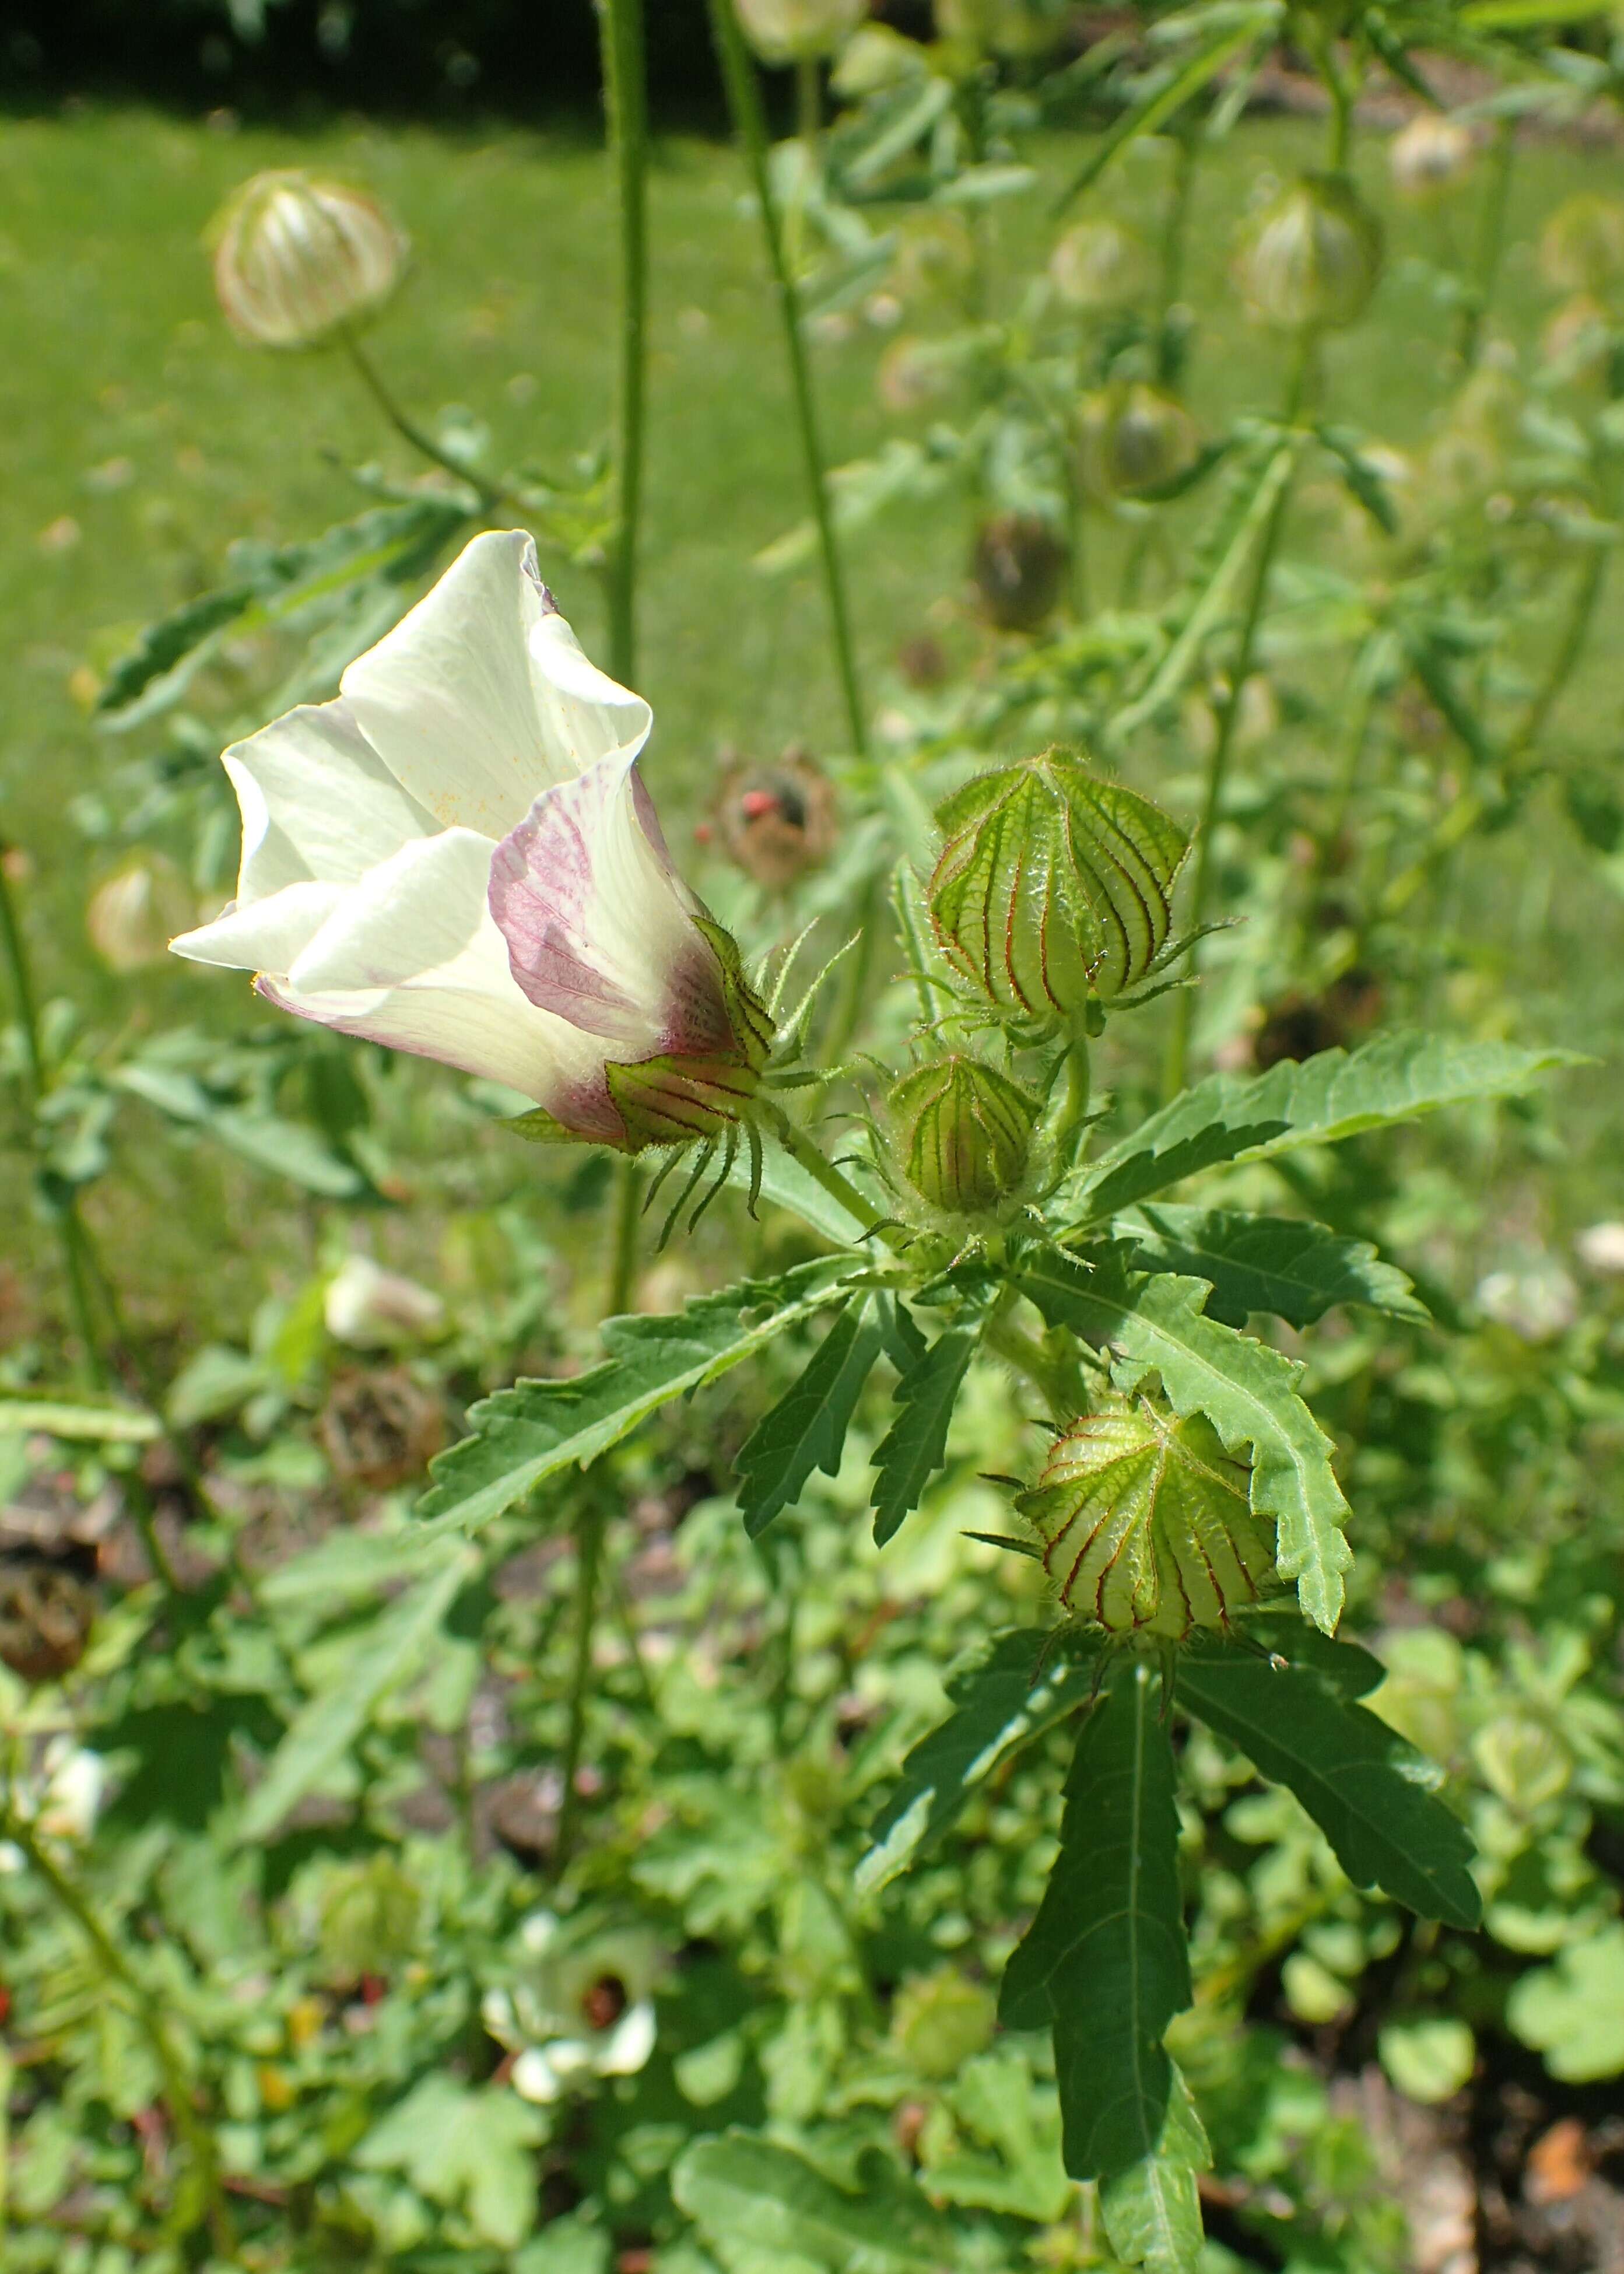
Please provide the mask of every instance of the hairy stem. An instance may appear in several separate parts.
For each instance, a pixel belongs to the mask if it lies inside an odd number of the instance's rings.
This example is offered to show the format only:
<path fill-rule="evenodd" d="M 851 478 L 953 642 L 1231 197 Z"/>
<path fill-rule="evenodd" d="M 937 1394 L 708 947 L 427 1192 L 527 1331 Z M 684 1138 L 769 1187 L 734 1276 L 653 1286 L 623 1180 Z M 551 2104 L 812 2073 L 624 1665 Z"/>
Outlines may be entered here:
<path fill-rule="evenodd" d="M 875 1205 L 829 1161 L 816 1144 L 774 1103 L 766 1102 L 765 1117 L 782 1147 L 815 1181 L 861 1224 L 872 1224 L 875 1217 Z M 880 1228 L 878 1235 L 894 1248 L 900 1238 L 893 1226 Z"/>
<path fill-rule="evenodd" d="M 742 147 L 761 218 L 770 267 L 779 306 L 791 376 L 796 422 L 816 531 L 834 651 L 853 753 L 867 757 L 868 736 L 849 618 L 843 566 L 836 538 L 809 365 L 802 328 L 799 290 L 788 257 L 782 219 L 771 182 L 769 134 L 759 86 L 731 0 L 708 0 L 713 35 L 734 129 Z"/>
<path fill-rule="evenodd" d="M 479 495 L 482 510 L 488 514 L 500 504 L 518 509 L 518 502 L 500 486 L 491 484 L 445 451 L 402 410 L 355 333 L 345 326 L 337 334 L 365 388 L 388 425 L 417 453 Z"/>
<path fill-rule="evenodd" d="M 605 109 L 618 195 L 620 274 L 617 530 L 607 573 L 609 672 L 624 685 L 632 683 L 636 662 L 636 584 L 643 499 L 646 412 L 648 255 L 647 235 L 648 117 L 642 0 L 598 0 Z"/>
<path fill-rule="evenodd" d="M 562 1788 L 560 1816 L 553 1856 L 554 1870 L 561 1874 L 573 1855 L 578 1836 L 580 1807 L 579 1778 L 584 1748 L 588 1704 L 592 1678 L 596 1620 L 609 1510 L 606 1486 L 590 1479 L 583 1508 L 575 1527 L 577 1565 L 575 1577 L 576 1614 L 565 1745 L 561 1767 Z"/>

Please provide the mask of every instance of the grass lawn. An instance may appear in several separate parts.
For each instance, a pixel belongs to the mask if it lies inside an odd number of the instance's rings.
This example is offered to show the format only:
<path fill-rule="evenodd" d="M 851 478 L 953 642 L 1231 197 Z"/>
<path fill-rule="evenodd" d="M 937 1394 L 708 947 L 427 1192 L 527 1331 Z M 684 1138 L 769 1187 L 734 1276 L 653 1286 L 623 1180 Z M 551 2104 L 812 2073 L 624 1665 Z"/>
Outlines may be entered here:
<path fill-rule="evenodd" d="M 305 163 L 372 184 L 414 237 L 417 275 L 375 336 L 377 358 L 420 417 L 455 400 L 490 423 L 502 455 L 555 463 L 605 438 L 612 392 L 613 219 L 603 157 L 586 129 L 455 136 L 352 123 L 315 134 L 220 131 L 137 111 L 91 111 L 0 129 L 0 308 L 11 350 L 0 364 L 1 785 L 4 833 L 33 858 L 28 916 L 44 993 L 75 989 L 109 1021 L 207 1019 L 217 979 L 177 968 L 117 983 L 95 967 L 81 918 L 97 855 L 64 814 L 71 797 L 105 781 L 123 754 L 87 718 L 96 675 L 147 617 L 215 580 L 231 538 L 306 536 L 361 502 L 333 461 L 406 463 L 338 359 L 253 353 L 235 343 L 215 312 L 200 234 L 235 183 L 259 167 Z M 803 512 L 775 317 L 735 159 L 726 148 L 683 139 L 662 145 L 655 182 L 651 465 L 641 681 L 659 720 L 650 772 L 658 794 L 678 812 L 698 810 L 719 747 L 838 746 L 838 712 L 818 589 L 808 576 L 764 580 L 750 556 Z M 1481 853 L 1487 914 L 1518 927 L 1511 966 L 1521 1029 L 1567 1041 L 1617 1032 L 1623 992 L 1615 900 L 1596 884 L 1556 891 L 1511 847 Z M 1320 137 L 1302 125 L 1261 122 L 1240 131 L 1206 177 L 1189 273 L 1201 321 L 1195 401 L 1206 418 L 1274 396 L 1278 346 L 1246 326 L 1226 290 L 1227 246 L 1258 176 L 1315 158 Z M 1398 212 L 1377 318 L 1329 351 L 1333 408 L 1399 446 L 1419 441 L 1436 403 L 1447 321 L 1410 257 L 1433 245 L 1433 219 Z M 852 548 L 854 613 L 871 689 L 881 695 L 895 647 L 959 581 L 966 536 L 957 504 L 896 518 Z M 1581 186 L 1624 191 L 1624 161 L 1542 145 L 1520 163 L 1499 329 L 1527 353 L 1550 306 L 1533 269 L 1531 234 L 1557 199 Z M 880 335 L 863 323 L 817 352 L 831 459 L 866 453 L 895 427 L 872 391 Z M 1595 758 L 1615 753 L 1624 591 L 1618 589 L 1564 715 Z M 1041 254 L 1051 225 L 1033 197 L 1004 209 L 997 226 L 1020 268 Z M 1163 174 L 1154 150 L 1121 170 L 1111 202 L 1153 218 Z M 600 637 L 597 589 L 580 574 L 557 577 L 560 601 L 591 648 Z M 184 1271 L 199 1268 L 210 1238 L 148 1224 L 145 1237 Z M 1372 187 L 1387 204 L 1381 151 L 1364 154 Z"/>

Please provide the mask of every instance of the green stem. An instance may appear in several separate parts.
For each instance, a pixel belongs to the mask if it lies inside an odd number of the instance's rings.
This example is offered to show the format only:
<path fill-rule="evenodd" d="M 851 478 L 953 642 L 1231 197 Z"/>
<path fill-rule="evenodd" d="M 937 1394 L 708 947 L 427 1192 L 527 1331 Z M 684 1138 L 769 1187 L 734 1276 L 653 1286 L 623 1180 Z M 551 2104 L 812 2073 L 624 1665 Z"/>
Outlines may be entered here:
<path fill-rule="evenodd" d="M 0 839 L 0 945 L 4 950 L 15 998 L 18 1021 L 22 1035 L 28 1074 L 28 1101 L 31 1108 L 37 1105 L 48 1084 L 31 968 L 5 862 L 12 847 Z"/>
<path fill-rule="evenodd" d="M 1469 375 L 1477 365 L 1481 348 L 1483 329 L 1493 299 L 1505 247 L 1516 130 L 1514 118 L 1500 119 L 1487 165 L 1478 233 L 1468 296 L 1462 308 L 1456 351 L 1462 371 Z"/>
<path fill-rule="evenodd" d="M 831 1197 L 861 1224 L 873 1224 L 876 1206 L 850 1182 L 777 1104 L 768 1099 L 764 1105 L 765 1117 L 783 1148 Z M 884 1226 L 878 1234 L 891 1247 L 898 1246 L 900 1236 L 895 1227 Z"/>
<path fill-rule="evenodd" d="M 797 129 L 802 150 L 806 180 L 808 187 L 816 174 L 823 120 L 820 65 L 814 56 L 798 56 L 795 66 Z"/>
<path fill-rule="evenodd" d="M 618 1163 L 615 1182 L 610 1269 L 605 1316 L 616 1317 L 625 1314 L 630 1306 L 637 1260 L 637 1235 L 643 1204 L 643 1174 L 635 1158 L 623 1158 Z"/>
<path fill-rule="evenodd" d="M 163 2012 L 130 1964 L 84 1894 L 63 1871 L 26 1820 L 12 1813 L 5 1822 L 5 1833 L 91 1944 L 105 1974 L 124 1990 L 162 2075 L 164 2097 L 175 2127 L 196 2168 L 212 2244 L 217 2255 L 229 2263 L 237 2263 L 235 2231 L 213 2135 L 199 2117 Z"/>
<path fill-rule="evenodd" d="M 816 530 L 833 644 L 853 751 L 861 757 L 868 755 L 868 736 L 849 619 L 843 567 L 837 542 L 796 282 L 787 255 L 781 218 L 771 182 L 768 130 L 759 86 L 731 0 L 709 0 L 713 35 L 733 125 L 742 147 L 762 220 L 768 257 L 782 320 L 800 440 Z"/>
<path fill-rule="evenodd" d="M 489 483 L 441 448 L 400 406 L 356 335 L 347 328 L 341 328 L 337 335 L 365 388 L 388 424 L 417 452 L 478 494 L 483 510 L 488 514 L 499 505 L 522 511 L 521 502 L 500 486 Z"/>
<path fill-rule="evenodd" d="M 1164 385 L 1172 379 L 1168 328 L 1171 309 L 1182 300 L 1190 222 L 1199 151 L 1200 132 L 1199 123 L 1177 132 L 1174 173 L 1162 237 L 1160 377 Z"/>
<path fill-rule="evenodd" d="M 1583 652 L 1606 578 L 1611 553 L 1607 547 L 1594 546 L 1582 573 L 1560 644 L 1519 728 L 1513 734 L 1505 750 L 1507 762 L 1514 762 L 1537 745 Z"/>
<path fill-rule="evenodd" d="M 1032 1385 L 1042 1399 L 1051 1419 L 1063 1425 L 1086 1408 L 1086 1395 L 1074 1362 L 1050 1355 L 1038 1338 L 1015 1323 L 1006 1314 L 1007 1307 L 1001 1300 L 989 1315 L 982 1330 L 982 1344 Z"/>
<path fill-rule="evenodd" d="M 610 675 L 630 686 L 637 667 L 635 597 L 643 500 L 646 410 L 648 261 L 647 221 L 648 127 L 644 30 L 641 0 L 598 0 L 606 118 L 619 200 L 620 268 L 618 493 L 617 531 L 608 573 Z"/>
<path fill-rule="evenodd" d="M 562 1771 L 562 1795 L 553 1860 L 555 1871 L 561 1876 L 574 1852 L 579 1830 L 580 1796 L 578 1782 L 583 1751 L 588 1705 L 592 1676 L 596 1618 L 608 1514 L 607 1487 L 589 1479 L 586 1501 L 577 1525 L 576 1619 Z"/>
<path fill-rule="evenodd" d="M 1187 921 L 1190 930 L 1199 931 L 1207 916 L 1213 877 L 1213 847 L 1244 687 L 1251 674 L 1273 563 L 1291 493 L 1295 455 L 1275 492 L 1258 543 L 1229 688 L 1220 710 L 1198 828 Z M 1187 985 L 1177 994 L 1162 1087 L 1164 1102 L 1177 1095 L 1185 1086 L 1194 1005 L 1193 988 Z M 1289 372 L 1280 423 L 1293 428 L 1300 413 L 1314 348 L 1313 335 L 1306 330 L 1300 335 Z M 1191 978 L 1194 978 L 1199 950 L 1199 941 L 1190 955 Z"/>
<path fill-rule="evenodd" d="M 1334 783 L 1330 805 L 1315 840 L 1314 853 L 1303 898 L 1301 920 L 1297 937 L 1297 953 L 1305 954 L 1322 891 L 1350 810 L 1380 687 L 1380 674 L 1374 666 L 1372 648 L 1367 645 L 1361 652 L 1350 676 L 1348 724 Z"/>

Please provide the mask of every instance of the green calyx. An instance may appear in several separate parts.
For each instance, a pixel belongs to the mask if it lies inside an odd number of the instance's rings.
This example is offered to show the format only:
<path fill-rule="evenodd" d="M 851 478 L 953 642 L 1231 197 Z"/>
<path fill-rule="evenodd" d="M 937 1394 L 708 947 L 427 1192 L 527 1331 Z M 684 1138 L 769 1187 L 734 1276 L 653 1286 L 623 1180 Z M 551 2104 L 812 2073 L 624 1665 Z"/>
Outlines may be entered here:
<path fill-rule="evenodd" d="M 1014 1503 L 1043 1542 L 1043 1562 L 1069 1611 L 1115 1636 L 1143 1635 L 1177 1643 L 1197 1630 L 1221 1628 L 1275 1586 L 1275 1542 L 1249 1506 L 1249 1469 L 1227 1456 L 1213 1426 L 1199 1415 L 1180 1420 L 1158 1401 L 1106 1394 L 1094 1412 L 1075 1420 L 1055 1445 L 1039 1483 Z"/>
<path fill-rule="evenodd" d="M 1092 776 L 1077 757 L 1057 747 L 1030 761 L 978 777 L 944 802 L 936 816 L 947 840 L 929 884 L 929 900 L 936 941 L 953 968 L 996 1009 L 1016 1018 L 1089 1021 L 1089 1012 L 1143 977 L 1170 937 L 1173 888 L 1188 845 L 1182 830 L 1149 802 L 1120 786 Z"/>
<path fill-rule="evenodd" d="M 888 1103 L 898 1130 L 899 1164 L 909 1183 L 934 1208 L 956 1216 L 989 1213 L 1016 1194 L 1025 1178 L 1040 1109 L 1039 1103 L 1012 1081 L 977 1061 L 959 1055 L 907 1074 L 892 1088 Z"/>

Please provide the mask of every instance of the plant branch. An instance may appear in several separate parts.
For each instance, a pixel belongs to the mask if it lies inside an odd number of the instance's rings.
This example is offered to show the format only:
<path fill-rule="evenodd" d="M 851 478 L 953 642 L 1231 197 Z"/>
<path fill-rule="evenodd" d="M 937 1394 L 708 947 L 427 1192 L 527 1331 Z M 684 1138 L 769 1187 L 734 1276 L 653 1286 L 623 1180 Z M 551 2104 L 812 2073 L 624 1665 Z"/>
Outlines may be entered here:
<path fill-rule="evenodd" d="M 417 453 L 478 494 L 482 510 L 488 515 L 500 505 L 522 513 L 523 503 L 500 485 L 492 484 L 447 453 L 402 410 L 354 332 L 347 327 L 341 327 L 337 335 L 365 388 L 388 424 Z"/>

